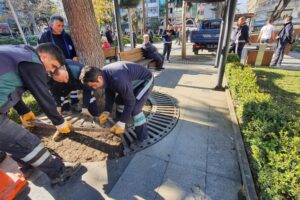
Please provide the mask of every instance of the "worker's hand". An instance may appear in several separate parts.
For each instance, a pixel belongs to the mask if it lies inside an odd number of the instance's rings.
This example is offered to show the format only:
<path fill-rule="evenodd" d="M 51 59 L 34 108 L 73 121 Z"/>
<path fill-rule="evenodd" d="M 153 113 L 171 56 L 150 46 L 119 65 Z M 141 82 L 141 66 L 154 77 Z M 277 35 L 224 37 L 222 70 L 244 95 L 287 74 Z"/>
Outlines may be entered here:
<path fill-rule="evenodd" d="M 82 108 L 81 114 L 87 117 L 92 117 L 92 115 L 90 113 L 87 108 Z"/>
<path fill-rule="evenodd" d="M 79 57 L 73 57 L 73 61 L 78 62 L 79 62 Z"/>
<path fill-rule="evenodd" d="M 63 121 L 65 122 L 61 124 L 56 126 L 57 130 L 60 134 L 69 134 L 71 131 L 71 123 L 68 121 Z"/>
<path fill-rule="evenodd" d="M 102 112 L 99 118 L 99 121 L 100 125 L 104 125 L 106 122 L 108 118 L 110 113 L 106 111 Z"/>
<path fill-rule="evenodd" d="M 30 127 L 34 127 L 33 123 L 32 125 L 30 121 L 32 120 L 36 120 L 36 117 L 33 112 L 32 113 L 31 111 L 21 116 L 20 119 L 22 123 L 23 126 L 27 128 Z"/>
<path fill-rule="evenodd" d="M 58 113 L 61 114 L 62 108 L 63 107 L 56 107 Z"/>
<path fill-rule="evenodd" d="M 281 36 L 276 36 L 277 41 L 280 37 Z"/>
<path fill-rule="evenodd" d="M 118 121 L 114 126 L 110 128 L 110 132 L 117 134 L 124 134 L 125 130 L 125 123 Z"/>

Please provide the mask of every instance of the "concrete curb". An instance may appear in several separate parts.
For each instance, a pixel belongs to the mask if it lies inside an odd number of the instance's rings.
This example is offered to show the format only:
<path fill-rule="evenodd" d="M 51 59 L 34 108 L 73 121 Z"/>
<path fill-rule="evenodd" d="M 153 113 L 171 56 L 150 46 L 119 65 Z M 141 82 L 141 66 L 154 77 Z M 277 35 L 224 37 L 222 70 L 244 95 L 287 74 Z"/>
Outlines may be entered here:
<path fill-rule="evenodd" d="M 250 168 L 244 145 L 243 140 L 240 129 L 233 103 L 229 89 L 226 89 L 225 92 L 230 115 L 232 121 L 232 125 L 235 137 L 235 145 L 238 157 L 238 160 L 242 178 L 242 182 L 244 191 L 244 194 L 247 200 L 258 200 L 258 197 L 255 188 L 255 186 Z M 227 83 L 225 79 L 226 84 L 227 86 Z"/>

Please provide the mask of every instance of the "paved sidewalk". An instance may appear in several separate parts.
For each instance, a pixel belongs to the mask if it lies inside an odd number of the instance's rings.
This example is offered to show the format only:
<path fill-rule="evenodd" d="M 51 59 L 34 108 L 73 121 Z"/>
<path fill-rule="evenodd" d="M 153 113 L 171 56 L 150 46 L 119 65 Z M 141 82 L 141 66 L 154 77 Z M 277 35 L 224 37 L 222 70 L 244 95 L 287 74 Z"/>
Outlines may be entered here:
<path fill-rule="evenodd" d="M 156 81 L 156 88 L 177 98 L 179 102 L 180 110 L 180 119 L 175 129 L 164 139 L 151 147 L 136 154 L 112 190 L 109 194 L 110 197 L 116 199 L 173 199 L 222 199 L 226 200 L 237 199 L 237 193 L 241 186 L 241 181 L 236 152 L 234 147 L 233 134 L 225 93 L 212 90 L 215 85 L 216 79 L 216 70 L 211 67 L 175 64 L 167 64 L 166 69 Z"/>

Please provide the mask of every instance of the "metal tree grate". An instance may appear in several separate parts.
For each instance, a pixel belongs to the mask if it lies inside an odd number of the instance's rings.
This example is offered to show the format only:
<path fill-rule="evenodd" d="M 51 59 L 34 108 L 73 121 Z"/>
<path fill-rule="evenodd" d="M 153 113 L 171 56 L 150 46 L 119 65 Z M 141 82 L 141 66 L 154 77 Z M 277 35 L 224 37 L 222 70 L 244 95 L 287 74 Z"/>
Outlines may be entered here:
<path fill-rule="evenodd" d="M 148 100 L 150 101 L 151 106 L 145 106 L 144 112 L 146 112 L 147 123 L 148 129 L 149 138 L 142 143 L 135 143 L 136 139 L 136 134 L 133 125 L 129 125 L 125 134 L 121 135 L 122 142 L 124 147 L 124 154 L 130 154 L 139 151 L 152 145 L 160 140 L 169 133 L 170 133 L 177 123 L 179 116 L 179 109 L 177 105 L 176 99 L 166 94 L 161 93 L 156 91 L 153 91 Z M 70 121 L 75 131 L 89 131 L 93 132 L 104 131 L 104 127 L 102 127 L 97 123 L 98 119 L 86 118 L 79 114 L 75 114 L 71 115 L 65 115 L 64 118 Z M 40 127 L 48 128 L 53 129 L 57 129 L 52 124 L 50 120 L 44 115 L 41 115 L 37 121 L 34 121 L 34 124 Z M 114 122 L 110 120 L 110 127 Z M 108 126 L 105 127 L 108 128 Z"/>

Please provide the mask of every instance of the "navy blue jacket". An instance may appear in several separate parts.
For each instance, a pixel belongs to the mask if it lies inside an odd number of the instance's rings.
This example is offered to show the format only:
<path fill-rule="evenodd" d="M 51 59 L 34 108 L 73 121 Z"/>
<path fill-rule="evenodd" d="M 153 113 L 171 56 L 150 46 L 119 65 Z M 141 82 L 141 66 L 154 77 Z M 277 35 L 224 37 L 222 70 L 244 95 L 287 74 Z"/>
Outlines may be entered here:
<path fill-rule="evenodd" d="M 54 37 L 52 33 L 52 29 L 50 27 L 47 31 L 42 34 L 38 40 L 38 44 L 46 43 L 50 43 L 49 42 L 56 45 L 60 47 L 63 52 L 66 59 L 73 59 L 75 56 L 76 58 L 76 52 L 71 38 L 64 30 L 60 36 L 63 42 L 62 44 L 58 43 L 56 43 Z"/>
<path fill-rule="evenodd" d="M 70 93 L 71 91 L 76 90 L 83 90 L 83 108 L 88 108 L 90 100 L 90 99 L 94 97 L 92 88 L 89 87 L 85 85 L 83 85 L 79 78 L 81 71 L 81 70 L 84 66 L 81 64 L 72 60 L 67 59 L 66 62 L 66 68 L 68 72 L 69 76 L 69 79 L 67 83 L 63 83 L 57 82 L 52 79 L 48 82 L 48 84 L 50 88 L 50 90 L 56 101 L 57 105 L 61 105 L 61 98 L 59 97 L 65 97 L 65 95 Z"/>
<path fill-rule="evenodd" d="M 163 41 L 163 43 L 172 43 L 172 40 L 175 38 L 176 34 L 174 30 L 164 30 L 162 35 Z M 167 32 L 171 33 L 169 36 L 167 33 Z"/>
<path fill-rule="evenodd" d="M 145 58 L 151 58 L 155 57 L 153 55 L 157 52 L 157 48 L 149 41 L 148 43 L 142 45 L 143 54 Z"/>
<path fill-rule="evenodd" d="M 232 35 L 232 39 L 231 37 L 232 43 L 248 43 L 249 41 L 249 28 L 247 24 L 245 24 L 239 27 L 236 27 Z"/>
<path fill-rule="evenodd" d="M 283 42 L 287 42 L 287 43 L 291 42 L 293 34 L 293 26 L 291 22 L 290 22 L 286 24 L 284 24 L 284 26 L 280 31 L 278 34 L 278 35 Z"/>
<path fill-rule="evenodd" d="M 119 120 L 126 123 L 129 119 L 136 103 L 136 97 L 134 93 L 134 89 L 137 82 L 142 82 L 150 80 L 152 77 L 151 71 L 138 64 L 130 62 L 123 61 L 119 61 L 105 66 L 102 70 L 102 74 L 104 82 L 105 90 L 105 111 L 111 112 L 115 101 L 116 95 L 118 93 L 122 99 L 124 103 L 124 110 Z"/>

